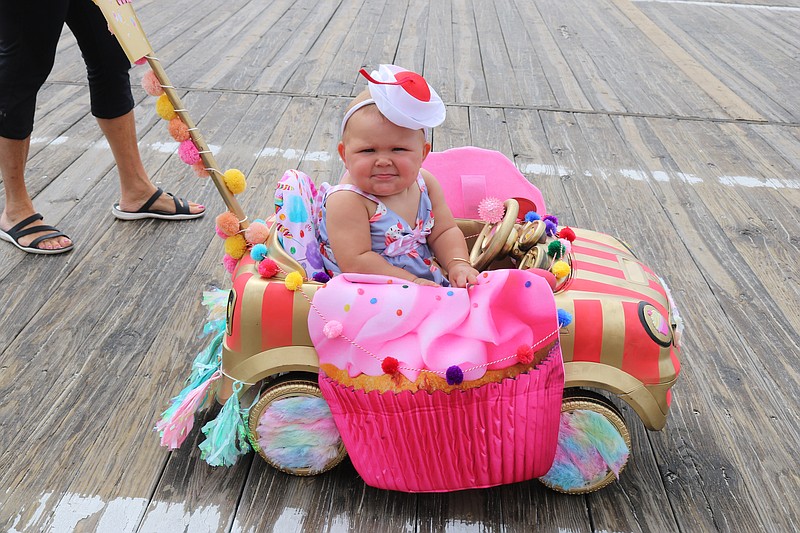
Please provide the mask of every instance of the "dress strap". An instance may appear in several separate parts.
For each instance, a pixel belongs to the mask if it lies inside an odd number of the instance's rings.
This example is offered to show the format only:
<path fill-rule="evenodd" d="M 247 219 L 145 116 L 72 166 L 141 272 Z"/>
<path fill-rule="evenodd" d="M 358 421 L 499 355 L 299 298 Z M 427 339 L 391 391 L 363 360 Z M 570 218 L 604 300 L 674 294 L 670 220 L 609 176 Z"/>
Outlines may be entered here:
<path fill-rule="evenodd" d="M 382 204 L 382 202 L 375 196 L 362 190 L 356 186 L 351 184 L 338 184 L 329 188 L 326 193 L 326 197 L 336 192 L 343 190 L 351 191 L 360 195 L 378 204 Z"/>

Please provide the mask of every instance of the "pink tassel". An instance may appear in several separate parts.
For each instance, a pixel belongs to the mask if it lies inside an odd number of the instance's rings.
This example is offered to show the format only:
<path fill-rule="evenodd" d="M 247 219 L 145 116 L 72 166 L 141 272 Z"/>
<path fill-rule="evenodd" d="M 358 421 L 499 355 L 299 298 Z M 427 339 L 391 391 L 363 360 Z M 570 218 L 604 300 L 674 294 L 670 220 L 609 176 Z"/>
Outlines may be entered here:
<path fill-rule="evenodd" d="M 161 446 L 166 446 L 172 449 L 176 449 L 180 447 L 193 428 L 195 415 L 196 412 L 204 401 L 207 393 L 211 384 L 221 377 L 221 372 L 217 371 L 204 383 L 189 393 L 180 405 L 169 419 L 159 421 L 156 425 L 156 430 L 162 432 L 161 441 Z"/>

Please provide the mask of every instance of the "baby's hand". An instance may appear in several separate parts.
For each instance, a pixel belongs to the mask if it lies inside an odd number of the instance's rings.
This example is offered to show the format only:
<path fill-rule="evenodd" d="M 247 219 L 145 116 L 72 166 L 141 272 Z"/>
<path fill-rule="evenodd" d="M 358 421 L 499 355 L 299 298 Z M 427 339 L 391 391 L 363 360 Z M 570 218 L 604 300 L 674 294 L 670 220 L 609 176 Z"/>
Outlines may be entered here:
<path fill-rule="evenodd" d="M 412 281 L 416 284 L 424 286 L 429 286 L 440 287 L 440 285 L 432 281 L 425 278 L 421 278 L 417 277 Z"/>
<path fill-rule="evenodd" d="M 459 261 L 453 264 L 448 274 L 449 280 L 452 286 L 459 288 L 463 288 L 470 284 L 476 284 L 479 272 L 468 263 Z"/>

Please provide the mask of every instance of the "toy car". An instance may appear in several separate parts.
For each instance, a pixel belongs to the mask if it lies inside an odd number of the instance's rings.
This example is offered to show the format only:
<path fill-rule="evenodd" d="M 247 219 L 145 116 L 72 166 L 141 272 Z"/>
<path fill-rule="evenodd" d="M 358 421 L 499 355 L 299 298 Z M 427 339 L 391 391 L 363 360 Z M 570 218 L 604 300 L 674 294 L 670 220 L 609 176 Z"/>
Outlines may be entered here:
<path fill-rule="evenodd" d="M 618 239 L 595 231 L 574 228 L 575 239 L 565 259 L 571 268 L 569 275 L 553 281 L 556 305 L 572 314 L 573 321 L 559 331 L 566 378 L 562 414 L 583 410 L 597 413 L 607 420 L 630 451 L 630 435 L 619 409 L 598 389 L 629 403 L 649 431 L 663 429 L 671 402 L 670 390 L 678 377 L 680 320 L 665 284 Z M 283 272 L 268 280 L 257 273 L 256 262 L 246 254 L 233 272 L 233 287 L 229 294 L 221 364 L 224 383 L 217 397 L 224 402 L 231 394 L 234 382 L 240 398 L 258 398 L 249 411 L 248 429 L 250 442 L 266 461 L 282 471 L 298 475 L 316 474 L 334 467 L 347 453 L 340 440 L 328 443 L 328 458 L 314 466 L 285 459 L 279 451 L 270 450 L 269 424 L 258 424 L 280 401 L 293 398 L 322 399 L 317 383 L 318 359 L 306 326 L 312 297 L 323 284 L 307 280 L 297 292 L 285 291 Z M 440 179 L 447 200 L 472 250 L 470 260 L 477 269 L 522 268 L 544 268 L 549 260 L 544 221 L 527 213 L 547 214 L 542 194 L 501 153 L 474 148 L 461 148 L 430 154 L 423 165 Z M 574 486 L 543 478 L 544 483 L 563 492 L 582 493 L 599 489 L 615 479 L 627 460 L 627 452 L 621 464 Z M 280 233 L 273 224 L 267 243 L 269 255 L 285 273 L 305 270 L 281 244 Z M 505 218 L 495 225 L 478 220 L 478 202 L 488 192 L 505 200 Z M 292 426 L 292 431 L 303 433 L 302 424 Z"/>

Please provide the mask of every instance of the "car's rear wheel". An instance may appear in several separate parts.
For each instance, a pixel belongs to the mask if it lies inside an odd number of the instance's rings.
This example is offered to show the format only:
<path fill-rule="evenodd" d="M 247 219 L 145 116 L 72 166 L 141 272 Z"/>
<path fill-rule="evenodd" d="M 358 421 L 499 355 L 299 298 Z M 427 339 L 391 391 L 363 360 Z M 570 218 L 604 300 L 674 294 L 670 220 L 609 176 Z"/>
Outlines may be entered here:
<path fill-rule="evenodd" d="M 557 491 L 572 494 L 584 494 L 598 490 L 615 481 L 629 460 L 631 447 L 630 434 L 618 409 L 605 397 L 592 391 L 577 389 L 566 389 L 562 405 L 558 446 L 554 463 L 549 472 L 539 480 L 544 484 Z"/>
<path fill-rule="evenodd" d="M 284 472 L 300 476 L 316 475 L 335 467 L 347 454 L 327 404 L 322 395 L 313 374 L 290 374 L 277 379 L 267 385 L 256 404 L 251 408 L 249 418 L 249 437 L 254 448 L 268 464 Z"/>

